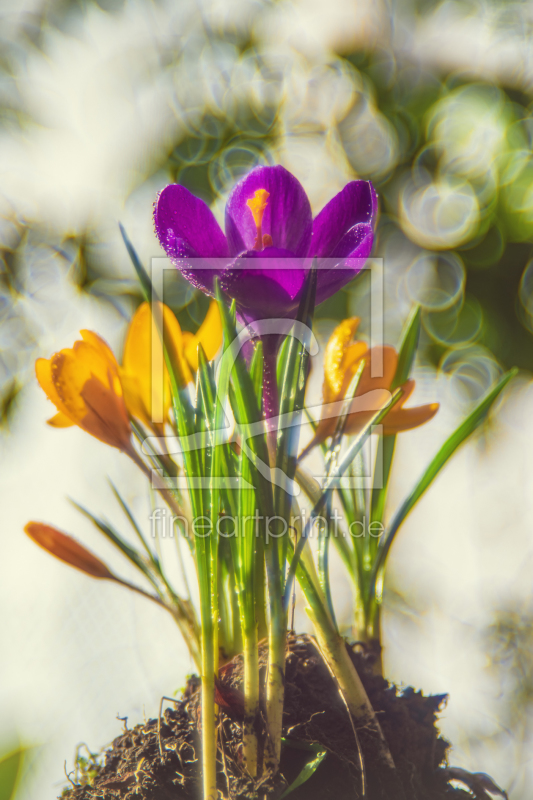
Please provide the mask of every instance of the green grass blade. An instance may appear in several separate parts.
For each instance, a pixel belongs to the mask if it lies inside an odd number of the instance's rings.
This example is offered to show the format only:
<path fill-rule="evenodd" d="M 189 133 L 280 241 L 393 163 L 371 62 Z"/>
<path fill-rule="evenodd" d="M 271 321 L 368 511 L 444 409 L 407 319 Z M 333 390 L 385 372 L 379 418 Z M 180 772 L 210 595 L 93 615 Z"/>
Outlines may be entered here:
<path fill-rule="evenodd" d="M 282 800 L 292 793 L 292 792 L 311 778 L 326 756 L 328 751 L 321 746 L 322 745 L 311 743 L 307 744 L 306 749 L 309 749 L 314 755 L 305 765 L 297 777 L 283 793 L 280 797 L 280 800 Z M 286 740 L 283 741 L 291 746 L 293 745 Z"/>
<path fill-rule="evenodd" d="M 295 550 L 294 555 L 291 561 L 284 596 L 284 604 L 287 609 L 290 598 L 290 593 L 301 552 L 307 541 L 309 531 L 315 517 L 325 505 L 330 491 L 339 485 L 340 479 L 360 451 L 371 434 L 374 426 L 378 425 L 386 415 L 389 410 L 402 394 L 401 389 L 397 389 L 391 397 L 386 405 L 377 411 L 367 423 L 354 440 L 343 457 L 327 478 L 320 497 L 312 511 L 304 532 Z"/>
<path fill-rule="evenodd" d="M 14 800 L 20 775 L 22 765 L 26 748 L 19 746 L 16 750 L 0 757 L 0 800 Z"/>
<path fill-rule="evenodd" d="M 280 382 L 278 430 L 276 440 L 276 468 L 285 485 L 276 482 L 274 490 L 274 503 L 277 516 L 288 521 L 292 502 L 292 494 L 285 488 L 292 484 L 295 475 L 306 387 L 309 370 L 309 363 L 313 340 L 312 327 L 316 297 L 317 273 L 315 262 L 307 275 L 293 329 L 293 335 L 290 334 Z M 284 572 L 287 559 L 287 536 L 280 541 L 280 565 Z M 300 327 L 300 331 L 295 330 L 296 326 Z"/>
<path fill-rule="evenodd" d="M 351 380 L 346 393 L 331 442 L 330 446 L 326 453 L 325 461 L 327 469 L 327 478 L 331 475 L 337 464 L 343 441 L 343 437 L 352 404 L 366 363 L 363 359 Z M 331 526 L 331 506 L 334 493 L 330 492 L 326 504 L 326 514 L 328 523 L 325 530 L 319 532 L 318 549 L 318 571 L 321 585 L 326 597 L 331 618 L 336 626 L 335 615 L 332 598 L 329 569 L 329 549 Z M 339 546 L 339 537 L 335 535 L 334 539 L 342 557 L 346 556 L 346 551 L 349 547 L 343 537 L 341 537 L 343 544 Z M 347 562 L 353 569 L 353 558 Z M 339 494 L 344 494 L 339 486 Z"/>
<path fill-rule="evenodd" d="M 151 280 L 141 262 L 123 226 L 120 222 L 119 227 L 123 240 L 139 280 L 145 299 L 149 302 L 156 298 L 154 293 Z"/>
<path fill-rule="evenodd" d="M 473 433 L 486 416 L 492 405 L 510 381 L 519 371 L 515 368 L 506 373 L 456 430 L 451 435 L 442 446 L 396 514 L 385 536 L 381 538 L 377 557 L 373 571 L 374 580 L 383 565 L 398 529 L 412 509 L 431 484 L 437 475 L 460 445 Z"/>
<path fill-rule="evenodd" d="M 153 586 L 158 589 L 158 585 L 152 573 L 143 557 L 123 539 L 117 531 L 107 523 L 94 515 L 87 509 L 71 499 L 71 503 L 98 528 L 111 543 L 120 550 L 124 556 L 140 570 L 148 579 Z"/>
<path fill-rule="evenodd" d="M 280 386 L 285 372 L 287 359 L 289 350 L 289 346 L 292 338 L 291 336 L 286 336 L 281 345 L 279 349 L 277 361 L 277 370 L 276 370 L 278 386 Z"/>
<path fill-rule="evenodd" d="M 420 336 L 421 324 L 421 306 L 416 306 L 405 324 L 398 353 L 398 362 L 391 388 L 393 390 L 404 384 L 409 379 L 416 356 Z M 396 439 L 395 435 L 381 437 L 379 444 L 378 463 L 380 459 L 383 466 L 382 473 L 382 486 L 372 489 L 371 512 L 371 522 L 383 520 Z"/>
<path fill-rule="evenodd" d="M 253 381 L 247 369 L 239 347 L 238 337 L 232 313 L 225 304 L 220 290 L 217 284 L 216 294 L 219 305 L 224 333 L 225 345 L 218 378 L 217 391 L 219 398 L 230 395 L 230 380 L 233 380 L 234 416 L 242 436 L 241 447 L 247 450 L 253 465 L 254 484 L 258 493 L 258 499 L 266 515 L 273 515 L 273 508 L 268 450 L 259 399 L 256 395 Z"/>
<path fill-rule="evenodd" d="M 159 560 L 156 554 L 152 552 L 131 510 L 111 480 L 109 478 L 108 480 L 114 495 L 131 525 L 131 526 L 139 539 L 149 558 L 154 564 L 159 572 L 161 568 Z"/>
<path fill-rule="evenodd" d="M 289 468 L 292 478 L 296 467 L 296 453 L 299 437 L 299 425 L 291 424 L 290 419 L 291 415 L 302 415 L 311 347 L 312 325 L 316 296 L 317 272 L 314 267 L 308 274 L 304 285 L 303 292 L 295 322 L 306 327 L 306 335 L 301 339 L 291 334 L 284 361 L 284 367 L 280 383 L 280 398 L 279 413 L 281 418 L 287 416 L 288 425 L 279 429 L 277 439 L 277 447 L 278 451 L 277 466 L 285 471 Z"/>
<path fill-rule="evenodd" d="M 381 522 L 384 515 L 390 475 L 391 471 L 396 441 L 396 435 L 382 435 L 378 444 L 378 453 L 376 459 L 376 463 L 382 463 L 382 486 L 378 487 L 372 489 L 371 512 L 371 522 Z"/>
<path fill-rule="evenodd" d="M 371 434 L 374 427 L 380 424 L 390 409 L 402 395 L 402 391 L 399 387 L 391 396 L 387 404 L 375 412 L 371 418 L 355 438 L 342 458 L 332 471 L 326 482 L 323 491 L 324 501 L 328 492 L 338 484 L 340 478 L 344 474 Z"/>
<path fill-rule="evenodd" d="M 421 306 L 416 306 L 407 321 L 403 330 L 398 353 L 398 361 L 396 371 L 391 388 L 394 389 L 406 382 L 409 378 L 416 356 L 420 336 L 421 324 Z"/>

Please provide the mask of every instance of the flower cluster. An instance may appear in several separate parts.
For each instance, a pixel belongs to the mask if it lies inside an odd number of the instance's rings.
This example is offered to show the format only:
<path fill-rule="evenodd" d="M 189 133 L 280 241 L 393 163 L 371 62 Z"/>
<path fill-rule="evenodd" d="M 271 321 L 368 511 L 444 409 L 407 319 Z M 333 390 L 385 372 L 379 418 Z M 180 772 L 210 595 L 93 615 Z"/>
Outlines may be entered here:
<path fill-rule="evenodd" d="M 181 186 L 166 186 L 156 202 L 154 218 L 158 238 L 173 263 L 195 287 L 216 298 L 196 334 L 182 331 L 172 311 L 161 303 L 141 305 L 131 318 L 121 364 L 98 334 L 84 330 L 80 342 L 36 363 L 37 379 L 58 412 L 49 422 L 56 427 L 76 425 L 102 441 L 128 454 L 150 479 L 172 515 L 172 522 L 194 561 L 197 589 L 195 603 L 174 586 L 161 549 L 149 539 L 116 489 L 114 494 L 135 534 L 135 546 L 114 527 L 81 509 L 140 573 L 147 589 L 124 581 L 75 539 L 45 523 L 31 522 L 24 528 L 32 540 L 50 553 L 93 578 L 114 581 L 153 600 L 173 615 L 201 676 L 201 765 L 204 800 L 219 797 L 219 714 L 227 711 L 219 678 L 224 661 L 239 655 L 244 673 L 239 700 L 242 740 L 238 766 L 239 796 L 264 794 L 267 779 L 278 781 L 287 734 L 284 724 L 285 670 L 289 613 L 295 580 L 299 583 L 315 633 L 315 640 L 356 728 L 368 731 L 363 747 L 372 741 L 371 762 L 391 780 L 387 796 L 402 797 L 392 753 L 336 622 L 328 548 L 335 546 L 354 586 L 354 637 L 379 653 L 382 589 L 387 556 L 399 527 L 455 450 L 477 427 L 514 373 L 504 376 L 445 443 L 389 521 L 388 488 L 397 435 L 430 421 L 439 404 L 405 407 L 416 385 L 410 377 L 422 326 L 419 308 L 408 319 L 398 351 L 387 345 L 372 348 L 355 337 L 359 321 L 356 317 L 342 321 L 333 332 L 324 355 L 323 409 L 313 439 L 297 462 L 298 421 L 304 409 L 310 352 L 293 333 L 302 322 L 312 326 L 313 301 L 323 302 L 360 272 L 371 252 L 378 200 L 370 182 L 352 180 L 313 220 L 307 195 L 294 176 L 279 167 L 257 167 L 233 189 L 226 206 L 225 235 L 207 206 Z M 345 478 L 363 462 L 362 447 L 375 432 L 383 455 L 381 475 L 376 463 L 370 465 L 369 492 Z M 234 300 L 238 319 L 252 328 L 252 338 L 263 340 L 249 364 L 233 353 L 240 334 L 228 300 Z M 300 459 L 319 443 L 323 445 L 327 475 L 322 487 L 306 470 Z M 126 236 L 125 240 L 147 298 L 151 289 L 146 275 Z M 332 501 L 334 492 L 344 512 L 343 527 L 358 535 L 336 535 L 337 511 Z M 161 444 L 168 429 L 182 448 L 175 460 Z M 230 444 L 221 425 L 231 407 L 235 423 Z M 290 329 L 280 356 L 277 317 Z M 309 547 L 310 529 L 322 519 L 316 552 Z M 184 479 L 185 491 L 171 489 L 176 473 Z M 260 641 L 267 643 L 267 670 L 263 669 Z M 215 358 L 224 340 L 224 347 L 217 380 Z M 281 489 L 297 483 L 303 491 L 298 495 Z M 260 320 L 270 320 L 269 344 Z M 224 768 L 229 796 L 235 797 L 228 774 Z M 358 534 L 369 519 L 369 537 Z M 196 372 L 196 392 L 187 390 Z M 194 537 L 186 536 L 191 519 Z M 343 438 L 355 434 L 347 447 Z"/>
<path fill-rule="evenodd" d="M 169 416 L 171 405 L 171 390 L 168 369 L 163 359 L 158 363 L 152 357 L 152 342 L 159 336 L 149 303 L 143 303 L 136 311 L 129 326 L 121 366 L 107 343 L 93 331 L 81 330 L 82 340 L 75 342 L 73 347 L 61 350 L 49 359 L 41 358 L 36 363 L 36 376 L 43 390 L 59 412 L 47 422 L 54 427 L 68 427 L 76 425 L 105 443 L 131 454 L 131 417 L 160 434 Z M 164 339 L 177 373 L 185 383 L 192 381 L 192 372 L 198 369 L 197 347 L 201 344 L 210 360 L 215 356 L 222 343 L 222 330 L 217 304 L 212 301 L 205 319 L 196 334 L 183 331 L 172 311 L 166 305 L 158 304 L 163 323 Z M 160 420 L 154 422 L 156 408 L 160 413 Z"/>

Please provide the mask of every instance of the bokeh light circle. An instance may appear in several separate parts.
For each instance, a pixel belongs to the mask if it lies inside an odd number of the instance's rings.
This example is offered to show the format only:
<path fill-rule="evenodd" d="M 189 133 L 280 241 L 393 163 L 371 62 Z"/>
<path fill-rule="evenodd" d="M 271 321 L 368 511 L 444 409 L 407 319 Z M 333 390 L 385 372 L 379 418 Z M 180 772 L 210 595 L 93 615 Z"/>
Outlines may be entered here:
<path fill-rule="evenodd" d="M 476 231 L 480 215 L 479 203 L 475 192 L 470 183 L 463 181 L 451 181 L 443 178 L 418 185 L 410 179 L 405 184 L 399 198 L 399 216 L 401 227 L 410 239 L 421 246 L 436 249 L 447 249 L 456 247 L 470 238 Z"/>
<path fill-rule="evenodd" d="M 462 260 L 454 253 L 439 253 L 426 251 L 417 256 L 411 265 L 406 275 L 405 280 L 407 292 L 413 301 L 429 311 L 442 311 L 451 307 L 462 298 L 465 280 L 465 269 Z"/>
<path fill-rule="evenodd" d="M 223 150 L 220 154 L 209 166 L 208 174 L 210 182 L 215 192 L 222 194 L 230 188 L 241 179 L 257 165 L 266 165 L 271 163 L 271 158 L 258 146 L 249 142 L 231 145 Z"/>
<path fill-rule="evenodd" d="M 519 298 L 522 305 L 529 317 L 533 319 L 533 259 L 531 259 L 526 266 L 522 275 L 519 287 Z"/>
<path fill-rule="evenodd" d="M 510 104 L 506 102 L 503 92 L 497 87 L 484 84 L 471 84 L 457 88 L 435 104 L 428 122 L 428 138 L 434 142 L 440 153 L 442 168 L 468 177 L 475 178 L 483 175 L 496 156 L 500 153 L 504 145 L 507 129 L 513 118 Z"/>
<path fill-rule="evenodd" d="M 475 345 L 466 349 L 452 350 L 445 355 L 440 364 L 440 369 L 446 374 L 450 376 L 449 387 L 449 394 L 454 404 L 460 407 L 467 407 L 480 400 L 501 376 L 501 368 L 491 353 L 485 347 Z"/>
<path fill-rule="evenodd" d="M 449 348 L 463 348 L 474 342 L 480 336 L 483 326 L 483 314 L 481 306 L 475 297 L 466 297 L 463 302 L 463 298 L 452 306 L 442 311 L 425 311 L 422 317 L 424 328 L 434 341 Z"/>

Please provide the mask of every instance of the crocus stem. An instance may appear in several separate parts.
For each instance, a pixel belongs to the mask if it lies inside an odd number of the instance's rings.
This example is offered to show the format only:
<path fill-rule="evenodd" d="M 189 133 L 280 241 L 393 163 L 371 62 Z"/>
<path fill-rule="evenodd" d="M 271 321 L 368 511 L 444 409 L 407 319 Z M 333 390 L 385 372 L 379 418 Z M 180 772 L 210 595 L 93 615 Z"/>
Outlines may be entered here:
<path fill-rule="evenodd" d="M 202 638 L 201 642 L 202 672 L 201 680 L 202 692 L 202 737 L 203 781 L 203 800 L 217 800 L 216 777 L 216 736 L 215 713 L 215 683 L 213 637 L 213 628 L 211 620 L 202 615 Z"/>
<path fill-rule="evenodd" d="M 265 555 L 268 589 L 269 614 L 268 619 L 268 633 L 269 655 L 266 691 L 266 703 L 268 735 L 265 751 L 265 766 L 274 773 L 278 772 L 281 747 L 284 695 L 284 677 L 287 621 L 283 603 L 282 573 L 281 568 L 279 538 L 270 538 L 265 547 Z"/>
<path fill-rule="evenodd" d="M 283 717 L 286 634 L 287 625 L 283 602 L 281 550 L 279 537 L 272 537 L 265 546 L 265 554 L 268 588 L 269 612 L 268 629 L 269 657 L 266 692 L 268 739 L 266 750 L 265 765 L 275 773 L 279 768 Z M 269 421 L 279 415 L 279 399 L 277 381 L 277 356 L 280 340 L 279 336 L 271 335 L 263 338 L 263 412 L 268 425 Z M 268 428 L 267 441 L 271 466 L 276 467 L 276 451 L 277 427 Z"/>
<path fill-rule="evenodd" d="M 356 726 L 371 730 L 375 735 L 376 754 L 383 770 L 388 773 L 388 782 L 395 793 L 395 800 L 401 800 L 404 796 L 398 780 L 393 759 L 377 718 L 360 678 L 348 652 L 345 641 L 337 631 L 324 599 L 317 590 L 316 584 L 306 570 L 302 561 L 298 569 L 298 579 L 308 604 L 308 613 L 314 626 L 317 643 L 330 671 L 334 675 L 339 689 Z"/>
<path fill-rule="evenodd" d="M 263 375 L 263 407 L 265 418 L 269 419 L 278 415 L 279 409 L 279 397 L 277 383 L 277 348 L 265 347 L 264 350 Z"/>
<path fill-rule="evenodd" d="M 364 628 L 361 632 L 361 639 L 366 645 L 369 651 L 374 654 L 375 659 L 372 665 L 372 671 L 378 675 L 383 675 L 383 650 L 381 640 L 381 612 L 382 608 L 381 599 L 381 585 L 383 576 L 379 574 L 378 579 L 379 580 L 378 595 L 374 590 L 368 600 L 365 612 L 365 619 Z"/>
<path fill-rule="evenodd" d="M 270 418 L 276 418 L 279 413 L 279 398 L 277 382 L 277 346 L 275 349 L 270 346 L 264 348 L 263 375 L 263 411 L 268 427 Z M 267 431 L 267 442 L 271 464 L 275 466 L 276 454 L 276 446 L 277 430 L 268 428 Z"/>
<path fill-rule="evenodd" d="M 274 771 L 278 771 L 281 749 L 284 696 L 284 679 L 286 636 L 286 626 L 283 613 L 281 620 L 277 609 L 271 607 L 271 619 L 269 623 L 269 658 L 267 684 L 267 696 L 266 700 L 269 740 L 267 748 L 271 762 L 268 766 Z"/>
<path fill-rule="evenodd" d="M 258 746 L 256 730 L 256 722 L 259 705 L 259 670 L 258 647 L 257 629 L 254 625 L 252 628 L 244 631 L 244 678 L 245 714 L 243 728 L 243 752 L 246 769 L 252 778 L 257 777 L 258 769 Z"/>

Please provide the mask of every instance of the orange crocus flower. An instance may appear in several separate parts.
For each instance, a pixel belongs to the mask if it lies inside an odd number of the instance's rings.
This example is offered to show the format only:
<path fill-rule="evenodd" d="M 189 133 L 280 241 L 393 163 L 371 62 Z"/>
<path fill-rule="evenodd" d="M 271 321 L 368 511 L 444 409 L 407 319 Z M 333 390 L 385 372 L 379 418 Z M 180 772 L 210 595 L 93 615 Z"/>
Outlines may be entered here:
<path fill-rule="evenodd" d="M 47 422 L 55 427 L 65 427 L 76 425 L 105 443 L 129 453 L 131 449 L 131 429 L 119 374 L 119 366 L 109 346 L 94 332 L 81 330 L 82 341 L 75 342 L 73 348 L 63 349 L 49 359 L 41 358 L 36 361 L 36 376 L 43 390 L 56 407 L 59 413 Z"/>
<path fill-rule="evenodd" d="M 352 408 L 346 422 L 345 433 L 352 434 L 357 432 L 365 426 L 374 414 L 388 399 L 397 369 L 398 355 L 395 349 L 390 346 L 375 347 L 371 349 L 362 341 L 352 341 L 360 320 L 356 318 L 351 318 L 343 321 L 334 331 L 328 342 L 325 353 L 323 394 L 324 404 L 343 402 L 348 388 L 363 359 L 365 363 L 356 391 Z M 438 403 L 410 408 L 403 407 L 415 388 L 415 380 L 408 380 L 402 386 L 403 394 L 391 408 L 382 422 L 384 435 L 392 435 L 418 427 L 431 419 L 436 413 L 439 407 Z M 302 453 L 302 457 L 336 431 L 337 416 L 327 416 L 323 414 L 312 440 Z M 382 363 L 381 376 L 372 376 L 372 361 L 378 360 Z M 366 396 L 370 402 L 362 408 L 362 399 Z"/>
<path fill-rule="evenodd" d="M 123 361 L 120 373 L 126 405 L 131 415 L 157 431 L 168 418 L 172 400 L 170 378 L 161 347 L 152 351 L 154 342 L 159 343 L 159 335 L 149 303 L 143 303 L 136 311 L 129 326 L 124 348 Z M 213 359 L 222 344 L 222 326 L 217 303 L 213 301 L 200 328 L 196 334 L 181 330 L 179 323 L 172 311 L 165 304 L 160 304 L 165 344 L 176 370 L 178 380 L 185 384 L 193 380 L 192 373 L 198 369 L 197 344 L 202 344 L 208 360 Z M 159 419 L 154 422 L 156 414 Z"/>
<path fill-rule="evenodd" d="M 50 400 L 55 404 L 59 412 L 47 422 L 56 428 L 77 425 L 100 440 L 127 452 L 131 452 L 131 430 L 129 414 L 160 434 L 162 424 L 167 420 L 171 404 L 170 378 L 161 351 L 159 364 L 152 356 L 152 336 L 159 337 L 149 303 L 143 303 L 136 311 L 129 326 L 124 350 L 123 365 L 119 366 L 111 349 L 95 332 L 81 330 L 82 340 L 75 342 L 73 348 L 61 350 L 49 359 L 39 358 L 36 363 L 37 379 Z M 160 303 L 165 343 L 176 369 L 178 379 L 183 383 L 189 383 L 198 366 L 197 347 L 201 343 L 209 360 L 213 359 L 222 344 L 222 327 L 217 304 L 213 301 L 197 333 L 182 332 L 179 323 L 170 308 Z M 162 418 L 159 422 L 152 422 L 155 412 Z"/>

